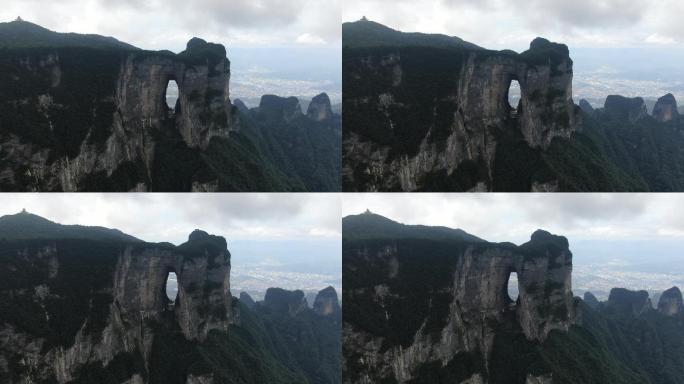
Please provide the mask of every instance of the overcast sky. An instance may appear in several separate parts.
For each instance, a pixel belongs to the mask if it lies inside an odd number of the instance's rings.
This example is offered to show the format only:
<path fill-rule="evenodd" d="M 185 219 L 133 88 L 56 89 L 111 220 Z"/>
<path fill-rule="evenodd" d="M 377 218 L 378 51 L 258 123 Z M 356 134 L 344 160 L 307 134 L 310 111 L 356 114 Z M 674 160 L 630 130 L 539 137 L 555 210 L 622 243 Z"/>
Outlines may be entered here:
<path fill-rule="evenodd" d="M 590 240 L 613 241 L 629 240 L 627 241 L 678 240 L 684 244 L 684 194 L 565 194 L 561 193 L 545 194 L 413 194 L 344 194 L 343 215 L 358 214 L 367 209 L 397 221 L 409 224 L 439 225 L 462 229 L 487 240 L 499 242 L 508 241 L 518 244 L 525 243 L 536 229 L 543 229 L 569 238 L 572 250 L 573 242 Z"/>
<path fill-rule="evenodd" d="M 355 21 L 364 16 L 399 30 L 440 33 L 456 36 L 488 48 L 497 49 L 508 47 L 519 51 L 527 47 L 534 37 L 541 36 L 576 47 L 655 46 L 681 46 L 684 41 L 684 2 L 680 0 L 655 0 L 645 1 L 623 0 L 526 0 L 522 1 L 496 0 L 348 0 L 344 2 L 342 21 Z"/>
<path fill-rule="evenodd" d="M 0 10 L 0 20 L 7 21 L 14 20 L 17 16 L 56 31 L 63 32 L 93 33 L 111 36 L 145 49 L 168 49 L 176 52 L 183 49 L 187 41 L 194 36 L 232 46 L 282 46 L 286 45 L 307 46 L 339 45 L 340 39 L 340 0 L 162 0 L 3 0 Z"/>
<path fill-rule="evenodd" d="M 283 193 L 263 194 L 254 193 L 208 194 L 38 194 L 18 193 L 14 194 L 0 194 L 0 215 L 13 214 L 25 209 L 30 212 L 63 224 L 97 225 L 117 229 L 146 241 L 157 242 L 167 241 L 176 244 L 183 243 L 194 229 L 201 229 L 210 233 L 226 237 L 230 245 L 230 241 L 281 241 L 285 240 L 310 241 L 322 241 L 340 244 L 340 194 L 308 194 L 304 193 L 288 194 Z"/>

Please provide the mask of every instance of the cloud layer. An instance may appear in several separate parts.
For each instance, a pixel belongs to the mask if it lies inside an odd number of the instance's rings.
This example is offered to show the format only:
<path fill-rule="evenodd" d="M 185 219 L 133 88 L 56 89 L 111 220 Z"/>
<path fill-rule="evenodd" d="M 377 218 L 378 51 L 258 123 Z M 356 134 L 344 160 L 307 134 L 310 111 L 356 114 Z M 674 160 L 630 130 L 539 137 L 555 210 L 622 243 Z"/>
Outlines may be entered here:
<path fill-rule="evenodd" d="M 19 194 L 0 194 L 0 215 L 13 214 L 23 209 L 63 224 L 95 225 L 118 229 L 144 240 L 156 242 L 166 241 L 178 244 L 184 242 L 192 230 L 199 229 L 234 240 L 261 241 L 286 240 L 322 240 L 338 242 L 341 234 L 340 209 L 340 194 L 260 194 L 256 193 L 236 194 Z"/>
<path fill-rule="evenodd" d="M 20 16 L 25 19 L 61 32 L 95 33 L 112 36 L 142 48 L 180 50 L 191 37 L 195 36 L 229 45 L 261 45 L 338 44 L 340 39 L 340 28 L 341 0 L 331 0 L 324 2 L 312 0 L 142 0 L 63 0 L 58 2 L 49 0 L 5 0 L 0 11 L 0 20 L 8 21 Z"/>
<path fill-rule="evenodd" d="M 531 233 L 537 229 L 544 229 L 570 238 L 571 242 L 577 240 L 645 240 L 661 238 L 684 240 L 684 195 L 678 194 L 536 194 L 527 193 L 523 194 L 345 194 L 343 200 L 343 215 L 358 214 L 367 209 L 395 220 L 410 224 L 441 225 L 461 229 L 491 241 L 511 241 L 519 244 L 528 240 Z"/>
<path fill-rule="evenodd" d="M 344 3 L 342 17 L 343 21 L 355 21 L 363 16 L 402 30 L 441 33 L 455 35 L 482 46 L 494 48 L 508 47 L 522 51 L 535 36 L 542 36 L 579 47 L 592 46 L 636 46 L 658 44 L 684 44 L 684 25 L 681 21 L 681 16 L 684 12 L 684 3 L 678 0 L 635 1 L 631 0 L 530 0 L 515 2 L 500 0 L 394 0 L 349 0 Z"/>

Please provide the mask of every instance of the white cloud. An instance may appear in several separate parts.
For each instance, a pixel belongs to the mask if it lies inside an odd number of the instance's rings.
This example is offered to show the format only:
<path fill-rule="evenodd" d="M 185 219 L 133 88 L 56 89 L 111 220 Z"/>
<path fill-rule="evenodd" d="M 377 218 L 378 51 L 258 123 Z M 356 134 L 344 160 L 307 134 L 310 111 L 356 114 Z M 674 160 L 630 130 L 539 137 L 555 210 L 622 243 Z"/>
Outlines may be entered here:
<path fill-rule="evenodd" d="M 644 39 L 645 42 L 650 44 L 667 45 L 676 44 L 677 42 L 674 38 L 667 36 L 660 35 L 659 33 L 655 33 L 648 36 L 648 37 Z"/>
<path fill-rule="evenodd" d="M 310 33 L 305 33 L 297 37 L 296 41 L 299 43 L 306 44 L 323 44 L 326 42 L 321 37 L 309 34 Z"/>
<path fill-rule="evenodd" d="M 229 46 L 273 45 L 282 46 L 301 44 L 310 44 L 310 40 L 299 42 L 298 38 L 306 34 L 319 39 L 319 43 L 340 44 L 340 0 L 331 0 L 324 3 L 312 0 L 197 0 L 193 1 L 179 0 L 126 0 L 120 1 L 98 0 L 65 0 L 57 2 L 50 0 L 5 0 L 0 11 L 0 21 L 12 21 L 19 15 L 24 19 L 60 32 L 94 33 L 111 36 L 145 49 L 167 49 L 175 51 L 182 50 L 189 39 L 194 36 Z"/>
<path fill-rule="evenodd" d="M 147 241 L 159 242 L 166 241 L 178 244 L 185 241 L 192 230 L 199 229 L 225 237 L 229 240 L 245 240 L 264 241 L 290 239 L 302 240 L 311 239 L 336 241 L 341 237 L 340 206 L 340 194 L 278 194 L 241 193 L 225 194 L 21 194 L 0 194 L 0 215 L 13 214 L 23 209 L 60 223 L 69 224 L 94 225 L 115 228 Z"/>
<path fill-rule="evenodd" d="M 543 229 L 567 237 L 571 240 L 610 240 L 669 238 L 684 239 L 684 194 L 565 194 L 561 193 L 549 194 L 422 194 L 343 194 L 343 215 L 358 214 L 367 209 L 397 221 L 410 224 L 439 225 L 461 229 L 490 241 L 524 243 L 536 229 Z"/>
<path fill-rule="evenodd" d="M 466 40 L 485 47 L 496 49 L 511 48 L 519 51 L 526 49 L 532 38 L 540 36 L 578 47 L 637 46 L 651 43 L 644 41 L 644 36 L 669 37 L 678 42 L 684 40 L 684 25 L 681 21 L 681 15 L 684 11 L 684 3 L 678 0 L 637 1 L 627 0 L 531 0 L 516 2 L 501 0 L 402 0 L 398 1 L 382 0 L 347 0 L 341 17 L 345 21 L 355 21 L 364 16 L 400 30 L 439 33 L 458 36 Z"/>

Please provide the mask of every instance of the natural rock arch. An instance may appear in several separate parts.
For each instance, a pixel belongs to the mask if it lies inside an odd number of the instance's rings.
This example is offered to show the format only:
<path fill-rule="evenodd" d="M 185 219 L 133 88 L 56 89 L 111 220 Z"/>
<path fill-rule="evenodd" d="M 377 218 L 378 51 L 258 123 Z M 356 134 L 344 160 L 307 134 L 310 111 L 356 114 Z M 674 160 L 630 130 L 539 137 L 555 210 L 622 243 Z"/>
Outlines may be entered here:
<path fill-rule="evenodd" d="M 163 298 L 166 298 L 166 300 L 161 299 L 166 302 L 166 310 L 174 310 L 180 303 L 179 297 L 180 293 L 179 285 L 178 280 L 178 276 L 174 269 L 170 268 L 167 268 L 166 276 L 165 281 L 163 285 Z M 169 294 L 170 286 L 175 288 L 175 294 L 171 295 Z M 171 275 L 173 275 L 175 282 L 172 282 Z"/>
<path fill-rule="evenodd" d="M 505 95 L 505 100 L 508 104 L 510 109 L 509 113 L 511 117 L 515 118 L 521 110 L 522 95 L 522 91 L 520 83 L 517 78 L 517 76 L 512 76 L 509 81 L 507 91 Z"/>
<path fill-rule="evenodd" d="M 170 118 L 174 118 L 181 113 L 180 100 L 180 88 L 176 79 L 175 76 L 169 76 L 166 81 L 166 84 L 162 100 L 164 104 L 167 108 L 167 116 Z M 177 94 L 175 99 L 169 100 L 169 90 L 173 88 L 177 89 L 176 90 Z"/>
<path fill-rule="evenodd" d="M 508 274 L 505 286 L 505 297 L 509 303 L 509 304 L 513 306 L 517 305 L 520 298 L 520 288 L 519 284 L 520 284 L 518 275 L 515 270 L 511 270 Z M 511 291 L 514 287 L 516 291 Z"/>

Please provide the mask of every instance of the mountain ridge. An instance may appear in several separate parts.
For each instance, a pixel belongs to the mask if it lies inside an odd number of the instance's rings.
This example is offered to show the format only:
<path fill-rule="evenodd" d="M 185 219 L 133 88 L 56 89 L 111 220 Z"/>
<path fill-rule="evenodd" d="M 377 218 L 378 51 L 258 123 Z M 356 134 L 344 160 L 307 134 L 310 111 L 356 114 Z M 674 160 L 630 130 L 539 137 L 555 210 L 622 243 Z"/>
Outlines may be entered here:
<path fill-rule="evenodd" d="M 114 48 L 128 50 L 140 50 L 137 47 L 120 41 L 112 37 L 95 34 L 84 34 L 55 32 L 36 24 L 19 19 L 9 22 L 0 22 L 0 48 L 35 48 L 58 47 L 76 47 L 99 48 Z"/>
<path fill-rule="evenodd" d="M 70 225 L 65 225 L 54 222 L 43 217 L 24 211 L 13 215 L 8 215 L 0 216 L 0 239 L 10 240 L 51 239 L 80 239 L 103 240 L 117 240 L 129 242 L 142 242 L 142 240 L 138 239 L 119 230 L 96 226 Z"/>

